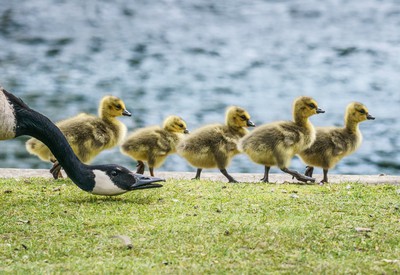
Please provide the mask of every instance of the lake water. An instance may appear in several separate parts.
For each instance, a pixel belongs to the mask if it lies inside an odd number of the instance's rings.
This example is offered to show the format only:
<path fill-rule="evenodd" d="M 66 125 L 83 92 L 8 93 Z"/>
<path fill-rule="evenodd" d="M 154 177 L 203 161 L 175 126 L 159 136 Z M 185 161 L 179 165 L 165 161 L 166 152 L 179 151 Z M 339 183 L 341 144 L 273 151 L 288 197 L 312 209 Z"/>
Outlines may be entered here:
<path fill-rule="evenodd" d="M 323 1 L 313 0 L 230 0 L 98 1 L 91 0 L 81 1 L 50 0 L 14 1 L 0 0 L 0 84 L 23 99 L 32 107 L 56 121 L 69 117 L 81 112 L 97 113 L 97 105 L 103 95 L 112 94 L 122 98 L 134 116 L 120 118 L 130 130 L 147 125 L 160 124 L 166 115 L 175 114 L 184 117 L 191 131 L 205 124 L 224 121 L 225 108 L 230 105 L 240 105 L 248 110 L 256 125 L 291 118 L 291 105 L 294 98 L 300 95 L 312 95 L 326 112 L 311 119 L 316 126 L 331 125 L 342 125 L 345 106 L 352 101 L 361 101 L 377 119 L 360 124 L 364 139 L 361 148 L 354 154 L 344 159 L 331 173 L 360 174 L 399 174 L 400 168 L 400 17 L 400 6 L 397 1 L 366 0 L 362 1 L 330 0 Z M 26 152 L 24 147 L 25 137 L 0 143 L 0 167 L 47 168 L 51 166 Z M 93 163 L 118 163 L 133 169 L 134 162 L 116 149 L 102 152 Z M 241 155 L 234 159 L 228 172 L 263 172 L 263 168 Z M 169 156 L 161 170 L 180 171 L 196 171 L 178 156 Z M 303 171 L 304 165 L 295 157 L 290 167 Z"/>

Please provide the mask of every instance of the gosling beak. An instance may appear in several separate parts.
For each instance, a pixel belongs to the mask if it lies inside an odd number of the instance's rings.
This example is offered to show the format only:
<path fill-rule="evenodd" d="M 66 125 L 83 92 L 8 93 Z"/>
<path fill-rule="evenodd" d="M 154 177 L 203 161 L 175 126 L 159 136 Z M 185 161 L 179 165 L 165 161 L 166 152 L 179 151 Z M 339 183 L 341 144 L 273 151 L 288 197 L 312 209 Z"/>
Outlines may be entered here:
<path fill-rule="evenodd" d="M 322 109 L 318 108 L 317 108 L 316 112 L 317 114 L 324 113 L 326 112 Z"/>
<path fill-rule="evenodd" d="M 131 116 L 131 112 L 127 111 L 129 110 L 124 109 L 122 115 L 125 116 Z"/>
<path fill-rule="evenodd" d="M 250 127 L 255 127 L 256 125 L 250 120 L 247 121 L 247 126 Z"/>
<path fill-rule="evenodd" d="M 187 129 L 185 129 L 184 132 L 184 134 L 189 134 L 191 132 Z"/>
<path fill-rule="evenodd" d="M 134 174 L 136 181 L 130 188 L 130 190 L 144 189 L 153 188 L 158 188 L 164 186 L 160 184 L 153 184 L 156 182 L 165 182 L 165 179 L 153 177 L 147 177 L 140 174 Z"/>
<path fill-rule="evenodd" d="M 367 116 L 368 121 L 369 120 L 375 120 L 375 117 L 374 117 L 369 114 Z"/>

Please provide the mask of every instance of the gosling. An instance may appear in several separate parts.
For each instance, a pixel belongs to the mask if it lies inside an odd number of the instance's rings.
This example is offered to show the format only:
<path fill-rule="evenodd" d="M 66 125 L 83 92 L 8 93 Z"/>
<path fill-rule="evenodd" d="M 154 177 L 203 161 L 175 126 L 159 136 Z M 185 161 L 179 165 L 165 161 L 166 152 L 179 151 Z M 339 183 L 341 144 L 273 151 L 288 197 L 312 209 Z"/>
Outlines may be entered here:
<path fill-rule="evenodd" d="M 100 102 L 98 112 L 98 117 L 84 113 L 78 114 L 77 116 L 55 123 L 60 129 L 67 139 L 73 150 L 82 163 L 88 164 L 102 151 L 113 147 L 120 143 L 125 136 L 127 131 L 126 126 L 115 118 L 119 116 L 131 116 L 131 113 L 127 110 L 123 101 L 117 97 L 113 96 L 104 96 Z M 49 161 L 54 164 L 50 171 L 55 179 L 62 177 L 61 171 L 61 166 L 47 146 L 36 138 L 31 138 L 26 143 L 26 148 L 28 152 L 39 157 L 42 161 Z"/>
<path fill-rule="evenodd" d="M 230 106 L 226 112 L 226 125 L 218 124 L 205 126 L 195 131 L 185 138 L 179 143 L 177 148 L 178 154 L 187 160 L 192 166 L 197 167 L 197 172 L 194 179 L 199 179 L 203 168 L 218 168 L 223 175 L 231 182 L 238 182 L 227 172 L 226 168 L 229 164 L 231 160 L 236 154 L 240 153 L 237 146 L 239 139 L 246 135 L 249 131 L 245 127 L 254 127 L 255 125 L 250 119 L 249 113 L 243 108 L 235 106 Z"/>
<path fill-rule="evenodd" d="M 189 133 L 187 126 L 184 120 L 177 116 L 169 116 L 164 120 L 163 127 L 156 126 L 139 129 L 132 133 L 123 143 L 120 148 L 121 152 L 126 155 L 138 161 L 136 173 L 143 174 L 145 169 L 145 163 L 148 163 L 150 174 L 154 176 L 154 168 L 160 167 L 164 162 L 168 155 L 176 153 L 176 147 L 179 141 L 182 139 L 183 135 Z"/>
<path fill-rule="evenodd" d="M 282 171 L 291 175 L 300 181 L 305 182 L 310 181 L 315 182 L 314 178 L 308 177 L 288 168 L 291 160 L 296 154 L 311 146 L 315 139 L 315 130 L 313 126 L 309 121 L 309 117 L 315 114 L 324 113 L 322 109 L 318 108 L 317 102 L 310 97 L 302 96 L 295 100 L 293 106 L 293 121 L 282 121 L 263 125 L 257 128 L 249 134 L 244 137 L 240 142 L 240 148 L 254 162 L 265 166 L 264 176 L 260 181 L 269 182 L 269 171 L 271 166 L 278 166 Z"/>
<path fill-rule="evenodd" d="M 359 123 L 368 120 L 373 120 L 376 118 L 369 114 L 367 107 L 358 102 L 352 102 L 347 106 L 345 114 L 345 123 L 344 127 L 316 127 L 316 139 L 312 146 L 299 154 L 300 158 L 308 165 L 305 174 L 307 176 L 312 177 L 314 166 L 321 167 L 323 170 L 323 177 L 321 184 L 328 182 L 328 170 L 334 168 L 341 159 L 351 154 L 357 150 L 361 144 L 362 140 L 362 135 L 359 129 Z"/>

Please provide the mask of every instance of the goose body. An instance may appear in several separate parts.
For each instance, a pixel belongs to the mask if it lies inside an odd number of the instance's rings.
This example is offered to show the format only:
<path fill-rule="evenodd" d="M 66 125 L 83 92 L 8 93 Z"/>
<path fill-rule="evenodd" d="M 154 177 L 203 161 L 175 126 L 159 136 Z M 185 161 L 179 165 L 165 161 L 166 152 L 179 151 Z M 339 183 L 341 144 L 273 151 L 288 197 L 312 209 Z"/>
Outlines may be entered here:
<path fill-rule="evenodd" d="M 316 127 L 316 138 L 311 147 L 299 153 L 300 158 L 308 165 L 306 172 L 306 176 L 312 176 L 314 166 L 323 168 L 324 177 L 321 183 L 328 182 L 327 170 L 334 168 L 340 160 L 356 151 L 361 144 L 362 140 L 362 135 L 359 129 L 359 122 L 376 119 L 368 113 L 368 109 L 362 104 L 357 102 L 352 102 L 347 106 L 345 116 L 345 123 L 344 127 Z"/>
<path fill-rule="evenodd" d="M 104 96 L 99 105 L 99 117 L 93 115 L 82 113 L 74 117 L 61 121 L 56 124 L 66 137 L 73 150 L 80 160 L 88 165 L 98 154 L 104 150 L 109 149 L 120 143 L 126 134 L 126 126 L 116 118 L 119 116 L 131 116 L 130 112 L 126 110 L 124 102 L 120 99 L 114 96 Z M 54 177 L 58 178 L 61 167 L 58 163 L 56 159 L 47 146 L 35 138 L 31 138 L 26 143 L 26 148 L 28 152 L 39 157 L 41 160 L 55 163 L 51 171 Z"/>
<path fill-rule="evenodd" d="M 247 111 L 242 108 L 235 106 L 231 106 L 226 113 L 226 125 L 220 124 L 208 125 L 196 130 L 181 141 L 178 145 L 177 151 L 179 155 L 186 159 L 192 166 L 197 167 L 197 171 L 195 179 L 200 179 L 200 175 L 203 168 L 218 168 L 225 177 L 231 182 L 237 182 L 226 170 L 231 160 L 236 154 L 240 153 L 237 146 L 239 140 L 248 133 L 247 127 L 256 125 L 250 120 L 250 116 Z"/>
<path fill-rule="evenodd" d="M 0 140 L 5 140 L 15 138 L 16 134 L 16 129 L 17 123 L 13 106 L 8 99 L 8 95 L 4 92 L 2 88 L 0 86 Z"/>
<path fill-rule="evenodd" d="M 99 165 L 87 165 L 81 162 L 77 157 L 64 136 L 57 126 L 52 123 L 47 117 L 31 109 L 20 99 L 0 87 L 0 140 L 5 140 L 14 138 L 24 135 L 29 135 L 41 141 L 47 146 L 63 168 L 71 180 L 80 188 L 85 191 L 98 195 L 108 195 L 106 196 L 118 195 L 129 191 L 148 188 L 161 187 L 162 185 L 154 183 L 165 180 L 158 178 L 146 177 L 133 173 L 126 168 L 115 164 Z"/>
<path fill-rule="evenodd" d="M 154 168 L 160 167 L 166 159 L 168 155 L 176 153 L 176 147 L 178 143 L 183 137 L 183 135 L 188 133 L 187 127 L 185 121 L 181 118 L 177 116 L 170 116 L 165 119 L 162 127 L 158 126 L 155 126 L 139 129 L 130 134 L 120 147 L 122 153 L 138 161 L 137 169 L 136 173 L 144 174 L 145 163 L 149 164 L 150 176 L 154 176 Z"/>
<path fill-rule="evenodd" d="M 288 169 L 291 159 L 298 153 L 311 146 L 315 139 L 315 130 L 313 126 L 309 121 L 309 117 L 315 114 L 325 112 L 319 108 L 315 100 L 309 97 L 302 97 L 295 99 L 293 106 L 293 121 L 282 121 L 263 125 L 258 127 L 240 141 L 240 149 L 254 162 L 265 166 L 265 172 L 262 181 L 269 182 L 268 175 L 271 166 L 277 166 L 283 171 L 292 175 L 301 181 L 315 181 L 315 179 L 309 177 L 305 177 L 296 171 Z"/>

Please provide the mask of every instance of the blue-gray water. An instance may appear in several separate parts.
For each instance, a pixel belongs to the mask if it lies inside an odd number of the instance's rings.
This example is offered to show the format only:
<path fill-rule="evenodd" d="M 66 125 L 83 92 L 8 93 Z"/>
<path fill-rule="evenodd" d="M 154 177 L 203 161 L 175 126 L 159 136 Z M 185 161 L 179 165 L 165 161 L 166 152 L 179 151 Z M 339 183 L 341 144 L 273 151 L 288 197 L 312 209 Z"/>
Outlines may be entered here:
<path fill-rule="evenodd" d="M 192 130 L 205 124 L 224 121 L 225 106 L 236 104 L 248 109 L 254 122 L 258 124 L 291 118 L 291 105 L 294 98 L 300 95 L 313 96 L 327 113 L 312 117 L 314 125 L 342 125 L 345 106 L 353 100 L 366 104 L 377 120 L 363 122 L 360 127 L 365 141 L 356 153 L 344 159 L 331 173 L 398 174 L 400 169 L 400 34 L 400 6 L 397 1 L 366 0 L 362 1 L 332 0 L 321 1 L 317 0 L 234 0 L 94 1 L 40 0 L 12 1 L 0 0 L 0 84 L 8 90 L 21 97 L 32 107 L 56 121 L 84 112 L 97 113 L 98 102 L 103 95 L 112 94 L 121 97 L 133 114 L 132 118 L 120 118 L 130 130 L 147 125 L 159 124 L 166 115 L 175 114 L 182 116 Z M 0 143 L 0 167 L 45 168 L 51 166 L 26 153 L 24 146 L 25 138 Z M 96 158 L 95 163 L 117 163 L 133 168 L 134 162 L 115 149 L 103 152 Z M 228 172 L 262 172 L 263 168 L 250 162 L 245 155 L 234 158 Z M 168 158 L 161 170 L 182 171 L 194 171 L 183 159 L 175 155 Z M 302 171 L 304 166 L 296 157 L 292 162 L 292 167 Z"/>

